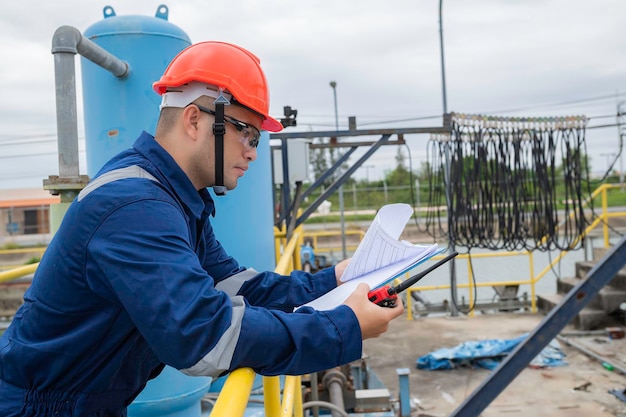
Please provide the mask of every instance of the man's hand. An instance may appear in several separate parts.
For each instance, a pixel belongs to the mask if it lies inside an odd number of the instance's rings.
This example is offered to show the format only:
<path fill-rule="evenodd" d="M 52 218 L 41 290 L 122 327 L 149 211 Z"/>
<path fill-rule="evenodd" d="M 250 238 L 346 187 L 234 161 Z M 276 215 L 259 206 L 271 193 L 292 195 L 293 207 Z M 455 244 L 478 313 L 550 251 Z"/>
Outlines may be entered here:
<path fill-rule="evenodd" d="M 341 277 L 345 271 L 351 259 L 349 258 L 348 258 L 336 264 L 335 269 L 335 273 L 337 284 L 337 286 L 341 285 L 343 282 L 341 281 Z"/>
<path fill-rule="evenodd" d="M 354 312 L 357 317 L 361 330 L 363 340 L 377 337 L 387 331 L 389 322 L 393 319 L 403 314 L 404 310 L 403 304 L 400 298 L 397 299 L 397 305 L 392 308 L 379 306 L 368 299 L 369 288 L 368 284 L 360 283 L 353 293 L 343 303 L 350 307 Z"/>

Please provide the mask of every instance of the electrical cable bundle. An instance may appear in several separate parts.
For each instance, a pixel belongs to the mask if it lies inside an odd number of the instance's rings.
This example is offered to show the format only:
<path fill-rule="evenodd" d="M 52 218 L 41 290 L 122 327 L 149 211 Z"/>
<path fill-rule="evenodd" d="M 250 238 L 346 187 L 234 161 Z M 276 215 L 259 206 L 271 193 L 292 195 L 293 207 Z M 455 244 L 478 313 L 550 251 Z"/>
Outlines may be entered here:
<path fill-rule="evenodd" d="M 582 205 L 590 197 L 585 142 L 586 117 L 580 116 L 549 118 L 509 118 L 452 113 L 452 134 L 432 135 L 428 145 L 429 187 L 429 210 L 426 220 L 426 231 L 433 237 L 446 237 L 456 245 L 474 248 L 517 250 L 572 250 L 582 245 L 578 238 L 588 225 Z"/>

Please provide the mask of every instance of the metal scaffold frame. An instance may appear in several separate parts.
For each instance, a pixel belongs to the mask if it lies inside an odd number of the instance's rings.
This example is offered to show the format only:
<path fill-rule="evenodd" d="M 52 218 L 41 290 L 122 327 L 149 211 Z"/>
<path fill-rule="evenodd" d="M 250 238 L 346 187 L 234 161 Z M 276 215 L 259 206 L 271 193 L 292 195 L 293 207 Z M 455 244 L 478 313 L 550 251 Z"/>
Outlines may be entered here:
<path fill-rule="evenodd" d="M 319 206 L 325 200 L 344 184 L 357 169 L 375 153 L 377 149 L 384 145 L 401 145 L 405 143 L 403 135 L 414 134 L 437 134 L 450 133 L 450 120 L 448 115 L 444 115 L 444 126 L 437 127 L 375 129 L 357 129 L 330 131 L 280 133 L 270 134 L 270 139 L 279 140 L 283 164 L 282 169 L 283 181 L 281 193 L 280 211 L 277 223 L 285 222 L 288 238 L 294 229 L 305 222 L 308 218 Z M 315 138 L 330 138 L 330 144 L 313 144 L 309 147 L 313 149 L 326 148 L 349 148 L 332 166 L 305 191 L 301 193 L 299 188 L 301 184 L 297 184 L 294 196 L 292 197 L 289 177 L 288 148 L 289 139 L 312 139 Z M 369 146 L 368 150 L 344 172 L 317 198 L 312 202 L 302 214 L 297 215 L 301 202 L 314 191 L 318 188 L 342 166 L 357 149 L 362 146 Z M 381 136 L 377 141 L 338 141 L 337 138 L 344 138 L 364 136 Z M 397 136 L 397 140 L 389 140 L 393 135 Z"/>

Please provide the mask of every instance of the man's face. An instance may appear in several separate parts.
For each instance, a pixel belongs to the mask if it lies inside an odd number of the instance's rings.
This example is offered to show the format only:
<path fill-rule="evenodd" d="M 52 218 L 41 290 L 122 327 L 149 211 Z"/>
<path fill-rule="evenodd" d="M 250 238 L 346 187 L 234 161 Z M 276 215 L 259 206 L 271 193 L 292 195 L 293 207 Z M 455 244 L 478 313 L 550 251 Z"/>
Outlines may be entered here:
<path fill-rule="evenodd" d="M 245 174 L 251 162 L 255 160 L 257 156 L 256 146 L 260 138 L 261 117 L 243 107 L 235 105 L 229 105 L 224 107 L 225 123 L 223 170 L 224 186 L 230 190 L 235 188 L 239 178 Z M 207 152 L 204 156 L 204 164 L 205 174 L 211 185 L 215 185 L 215 164 L 206 164 L 206 157 L 213 162 L 215 157 L 215 138 L 212 132 L 212 126 L 215 121 L 212 108 L 199 106 L 200 110 L 207 114 L 209 132 L 205 148 Z"/>

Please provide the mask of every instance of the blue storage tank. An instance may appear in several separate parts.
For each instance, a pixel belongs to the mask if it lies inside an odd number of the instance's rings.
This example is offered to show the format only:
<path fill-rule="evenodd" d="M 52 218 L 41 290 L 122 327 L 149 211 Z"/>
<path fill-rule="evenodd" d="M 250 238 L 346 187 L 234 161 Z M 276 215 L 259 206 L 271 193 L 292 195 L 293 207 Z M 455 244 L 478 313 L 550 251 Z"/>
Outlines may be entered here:
<path fill-rule="evenodd" d="M 203 411 L 201 401 L 205 394 L 209 391 L 212 379 L 208 377 L 194 377 L 188 376 L 170 367 L 165 367 L 162 373 L 156 378 L 148 382 L 146 387 L 128 408 L 128 417 L 199 417 L 203 415 Z"/>
<path fill-rule="evenodd" d="M 135 15 L 117 16 L 112 6 L 104 6 L 104 19 L 92 25 L 84 31 L 84 36 L 129 64 L 130 71 L 127 77 L 120 79 L 85 58 L 81 59 L 87 162 L 87 173 L 91 178 L 113 156 L 122 150 L 130 148 L 143 129 L 153 134 L 156 127 L 160 97 L 151 89 L 152 82 L 158 80 L 173 57 L 183 49 L 191 44 L 190 38 L 183 30 L 168 21 L 168 8 L 164 4 L 157 8 L 155 17 L 139 16 Z"/>
<path fill-rule="evenodd" d="M 160 98 L 152 89 L 152 83 L 159 79 L 172 58 L 191 43 L 185 32 L 167 21 L 168 13 L 167 5 L 160 5 L 155 17 L 137 16 L 117 16 L 111 6 L 104 7 L 104 19 L 87 28 L 84 35 L 97 44 L 129 64 L 130 72 L 126 78 L 119 79 L 87 59 L 81 59 L 85 124 L 87 172 L 90 177 L 94 176 L 106 161 L 119 152 L 131 146 L 142 130 L 155 134 Z M 225 198 L 216 198 L 217 217 L 213 222 L 216 235 L 227 251 L 244 265 L 259 270 L 271 270 L 275 268 L 273 237 L 274 210 L 272 197 L 271 160 L 268 133 L 264 132 L 258 148 L 258 156 L 244 177 L 240 179 L 238 187 Z"/>

